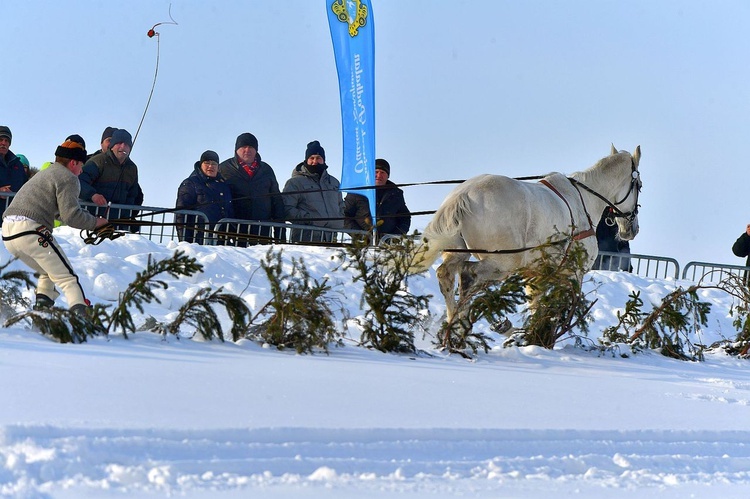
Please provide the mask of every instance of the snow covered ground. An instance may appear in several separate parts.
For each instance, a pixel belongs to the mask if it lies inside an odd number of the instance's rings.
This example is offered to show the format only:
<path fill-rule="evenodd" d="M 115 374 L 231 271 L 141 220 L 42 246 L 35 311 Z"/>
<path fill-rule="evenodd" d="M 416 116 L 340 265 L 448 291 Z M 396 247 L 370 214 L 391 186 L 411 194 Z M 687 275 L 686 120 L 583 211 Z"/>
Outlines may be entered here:
<path fill-rule="evenodd" d="M 350 498 L 354 497 L 621 498 L 749 497 L 750 485 L 750 365 L 748 361 L 711 353 L 703 363 L 679 362 L 650 352 L 626 358 L 584 351 L 565 344 L 552 351 L 532 347 L 504 349 L 499 346 L 471 361 L 439 352 L 432 345 L 434 330 L 416 336 L 423 355 L 387 355 L 355 346 L 357 334 L 341 348 L 332 348 L 330 354 L 294 355 L 243 340 L 237 343 L 191 339 L 189 330 L 165 339 L 149 331 L 94 339 L 84 344 L 57 344 L 24 326 L 0 328 L 0 496 L 24 498 L 139 497 L 191 497 Z M 243 295 L 253 308 L 268 300 L 264 273 L 258 269 L 267 247 L 243 249 L 176 244 L 159 245 L 135 235 L 93 246 L 84 245 L 76 230 L 62 228 L 55 230 L 93 302 L 112 303 L 150 257 L 166 259 L 179 247 L 205 266 L 203 274 L 177 280 L 162 276 L 169 285 L 135 322 L 140 325 L 148 314 L 163 321 L 203 285 Z M 592 272 L 586 285 L 597 297 L 590 339 L 615 321 L 615 309 L 624 305 L 631 290 L 640 289 L 645 302 L 657 302 L 682 282 L 648 279 L 624 273 Z M 329 276 L 351 315 L 360 315 L 360 289 L 327 249 L 288 247 L 284 257 L 302 257 L 313 276 Z M 694 341 L 706 343 L 735 335 L 728 312 L 732 300 L 715 289 L 701 292 L 701 297 L 714 304 L 708 328 Z M 413 292 L 434 294 L 430 309 L 438 318 L 444 309 L 433 272 L 411 281 Z M 9 259 L 0 245 L 0 263 Z"/>

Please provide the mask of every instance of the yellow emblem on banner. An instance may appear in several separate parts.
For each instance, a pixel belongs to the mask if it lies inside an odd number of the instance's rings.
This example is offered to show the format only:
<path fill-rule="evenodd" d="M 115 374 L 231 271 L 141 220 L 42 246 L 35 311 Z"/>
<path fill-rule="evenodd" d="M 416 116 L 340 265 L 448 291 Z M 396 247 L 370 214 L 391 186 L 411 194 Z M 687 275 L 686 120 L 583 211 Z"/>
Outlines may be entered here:
<path fill-rule="evenodd" d="M 339 21 L 348 24 L 349 35 L 353 37 L 357 36 L 359 28 L 365 26 L 367 21 L 368 11 L 367 6 L 359 0 L 336 0 L 331 6 L 332 11 L 337 17 Z M 351 5 L 351 10 L 347 7 L 347 3 Z"/>

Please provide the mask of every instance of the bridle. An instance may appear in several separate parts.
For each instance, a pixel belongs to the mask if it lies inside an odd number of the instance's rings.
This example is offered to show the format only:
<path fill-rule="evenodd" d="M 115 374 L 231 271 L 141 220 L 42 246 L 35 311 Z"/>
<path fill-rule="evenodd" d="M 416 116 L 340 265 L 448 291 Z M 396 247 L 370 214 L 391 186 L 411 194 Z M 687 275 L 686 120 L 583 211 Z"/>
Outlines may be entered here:
<path fill-rule="evenodd" d="M 630 226 L 632 226 L 638 214 L 639 205 L 638 201 L 639 195 L 642 185 L 639 172 L 634 160 L 631 156 L 631 181 L 627 192 L 620 201 L 612 202 L 600 194 L 576 179 L 569 178 L 570 182 L 576 187 L 580 187 L 604 201 L 610 209 L 610 214 L 605 218 L 605 222 L 609 227 L 615 224 L 615 218 L 625 218 Z M 623 212 L 617 207 L 623 203 L 634 193 L 635 199 L 632 211 Z"/>

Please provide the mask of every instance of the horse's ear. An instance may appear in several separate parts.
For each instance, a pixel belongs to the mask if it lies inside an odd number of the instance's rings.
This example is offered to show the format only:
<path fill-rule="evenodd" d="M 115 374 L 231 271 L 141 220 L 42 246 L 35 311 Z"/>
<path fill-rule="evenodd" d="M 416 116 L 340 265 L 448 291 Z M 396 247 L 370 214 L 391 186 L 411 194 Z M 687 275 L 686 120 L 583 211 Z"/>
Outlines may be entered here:
<path fill-rule="evenodd" d="M 640 159 L 641 155 L 640 145 L 639 144 L 636 148 L 634 154 L 633 152 L 633 157 L 634 163 L 636 166 L 636 168 L 639 164 Z"/>
<path fill-rule="evenodd" d="M 614 155 L 618 153 L 618 152 L 614 144 L 611 144 L 611 155 Z"/>

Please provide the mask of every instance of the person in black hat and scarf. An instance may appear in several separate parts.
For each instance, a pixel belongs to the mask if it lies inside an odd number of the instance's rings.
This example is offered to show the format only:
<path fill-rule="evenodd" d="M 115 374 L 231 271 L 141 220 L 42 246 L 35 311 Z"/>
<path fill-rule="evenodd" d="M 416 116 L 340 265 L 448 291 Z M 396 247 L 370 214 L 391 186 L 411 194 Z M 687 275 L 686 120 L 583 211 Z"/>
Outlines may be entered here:
<path fill-rule="evenodd" d="M 300 225 L 308 225 L 338 230 L 343 229 L 343 213 L 344 205 L 342 196 L 339 190 L 340 184 L 338 180 L 327 172 L 328 167 L 325 161 L 325 151 L 318 141 L 313 141 L 307 144 L 304 161 L 300 163 L 294 168 L 291 178 L 287 181 L 283 190 L 286 219 L 293 224 Z M 293 229 L 291 238 L 293 242 L 332 242 L 335 231 L 308 230 Z"/>
<path fill-rule="evenodd" d="M 205 215 L 209 223 L 207 228 L 211 229 L 221 218 L 235 218 L 231 200 L 231 190 L 222 177 L 218 172 L 219 164 L 219 156 L 215 151 L 207 150 L 201 155 L 200 160 L 195 163 L 193 171 L 189 177 L 182 182 L 178 189 L 176 205 L 177 209 L 200 211 Z M 196 215 L 191 215 L 176 213 L 175 217 L 180 241 L 193 242 L 200 244 L 204 244 L 204 233 L 200 229 L 206 225 L 198 221 Z"/>
<path fill-rule="evenodd" d="M 230 187 L 235 218 L 253 221 L 284 223 L 284 206 L 280 196 L 279 185 L 272 167 L 261 159 L 258 149 L 258 140 L 252 133 L 242 133 L 237 137 L 233 157 L 222 162 L 219 166 L 219 173 Z M 250 244 L 269 243 L 274 240 L 283 241 L 285 236 L 285 229 L 279 225 L 274 227 L 272 240 L 270 226 L 251 226 L 241 232 L 244 237 L 240 239 L 238 245 L 243 246 Z"/>
<path fill-rule="evenodd" d="M 7 250 L 39 274 L 36 292 L 36 309 L 52 307 L 59 294 L 56 286 L 62 291 L 72 312 L 85 316 L 89 305 L 78 279 L 62 249 L 53 238 L 52 231 L 55 218 L 59 218 L 66 224 L 76 229 L 94 230 L 108 223 L 106 218 L 96 217 L 80 207 L 78 200 L 80 185 L 77 178 L 81 173 L 87 151 L 79 144 L 67 139 L 55 152 L 55 162 L 48 168 L 36 174 L 20 189 L 5 212 L 2 227 L 2 237 Z"/>

